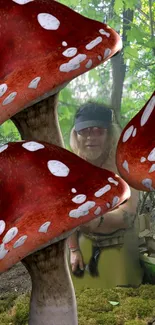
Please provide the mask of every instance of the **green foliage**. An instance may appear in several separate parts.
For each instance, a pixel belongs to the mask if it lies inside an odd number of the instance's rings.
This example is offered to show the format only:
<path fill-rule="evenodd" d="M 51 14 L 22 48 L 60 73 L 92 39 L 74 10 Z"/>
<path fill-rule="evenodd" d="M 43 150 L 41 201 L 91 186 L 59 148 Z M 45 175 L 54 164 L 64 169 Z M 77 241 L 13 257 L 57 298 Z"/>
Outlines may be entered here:
<path fill-rule="evenodd" d="M 1 145 L 7 142 L 17 141 L 20 140 L 20 137 L 18 132 L 14 125 L 11 121 L 10 119 L 9 121 L 7 121 L 2 125 L 0 127 L 0 145 Z"/>
<path fill-rule="evenodd" d="M 121 11 L 122 11 L 124 7 L 124 3 L 123 0 L 115 0 L 114 6 L 114 10 L 117 15 L 119 15 Z"/>

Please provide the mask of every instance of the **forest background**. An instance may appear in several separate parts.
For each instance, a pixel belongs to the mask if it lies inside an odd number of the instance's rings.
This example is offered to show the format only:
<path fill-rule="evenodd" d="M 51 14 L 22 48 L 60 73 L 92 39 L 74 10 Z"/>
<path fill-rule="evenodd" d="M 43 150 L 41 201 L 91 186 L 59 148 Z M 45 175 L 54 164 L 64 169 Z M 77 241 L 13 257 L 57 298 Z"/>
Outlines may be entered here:
<path fill-rule="evenodd" d="M 66 147 L 69 149 L 69 136 L 73 123 L 75 113 L 78 107 L 83 103 L 90 100 L 108 104 L 114 109 L 118 123 L 124 127 L 131 118 L 136 115 L 150 97 L 154 89 L 155 81 L 155 1 L 153 0 L 87 0 L 59 0 L 59 1 L 85 16 L 102 22 L 106 22 L 109 26 L 113 28 L 121 35 L 123 43 L 123 49 L 121 53 L 105 63 L 74 80 L 60 92 L 58 106 L 59 120 Z M 10 141 L 15 141 L 21 139 L 12 121 L 6 121 L 0 128 L 0 144 Z"/>

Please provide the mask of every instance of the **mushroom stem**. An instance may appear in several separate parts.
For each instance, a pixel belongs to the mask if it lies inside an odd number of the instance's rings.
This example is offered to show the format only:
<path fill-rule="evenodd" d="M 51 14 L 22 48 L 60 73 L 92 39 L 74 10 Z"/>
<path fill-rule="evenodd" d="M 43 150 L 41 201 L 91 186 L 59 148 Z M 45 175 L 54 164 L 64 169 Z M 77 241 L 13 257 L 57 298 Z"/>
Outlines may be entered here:
<path fill-rule="evenodd" d="M 58 120 L 57 107 L 58 97 L 58 93 L 54 95 L 37 103 L 30 107 L 18 113 L 11 118 L 18 130 L 23 140 L 32 140 L 43 141 L 57 145 L 64 148 L 64 144 Z"/>
<path fill-rule="evenodd" d="M 50 246 L 27 257 L 23 261 L 23 263 L 26 267 L 31 277 L 32 281 L 32 289 L 29 325 L 67 325 L 72 324 L 77 325 L 77 316 L 76 311 L 74 290 L 73 289 L 67 264 L 65 250 L 64 239 L 56 244 Z"/>
<path fill-rule="evenodd" d="M 65 241 L 61 241 L 56 243 L 25 258 L 23 262 L 31 275 L 32 283 L 32 291 L 30 309 L 30 320 L 29 325 L 62 325 L 77 324 L 77 318 L 76 301 L 72 284 L 72 283 L 64 254 Z M 58 121 L 57 108 L 57 104 L 58 94 L 56 94 L 16 114 L 12 119 L 18 130 L 23 140 L 35 140 L 43 141 L 57 145 L 64 148 L 63 140 Z"/>

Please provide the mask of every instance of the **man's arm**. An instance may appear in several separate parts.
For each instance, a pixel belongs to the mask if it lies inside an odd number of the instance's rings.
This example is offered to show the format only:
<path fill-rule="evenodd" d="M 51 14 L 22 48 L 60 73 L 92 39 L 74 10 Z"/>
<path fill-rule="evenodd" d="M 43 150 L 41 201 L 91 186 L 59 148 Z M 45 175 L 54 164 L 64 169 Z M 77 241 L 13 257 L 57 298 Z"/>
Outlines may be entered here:
<path fill-rule="evenodd" d="M 69 246 L 70 251 L 74 252 L 80 249 L 79 246 L 78 233 L 76 230 L 67 240 L 68 248 Z"/>
<path fill-rule="evenodd" d="M 134 223 L 134 221 L 136 217 L 137 207 L 139 199 L 139 192 L 133 189 L 131 189 L 131 196 L 129 200 L 123 204 L 122 204 L 117 208 L 109 212 L 108 212 L 99 220 L 97 228 L 104 233 L 110 233 L 115 231 L 119 229 L 126 229 L 132 227 Z"/>
<path fill-rule="evenodd" d="M 78 233 L 76 230 L 67 240 L 68 248 L 69 246 L 70 256 L 70 262 L 72 270 L 72 271 L 75 275 L 79 276 L 79 274 L 78 270 L 83 271 L 84 269 L 84 265 L 83 258 L 79 245 Z M 78 275 L 77 273 L 78 271 Z"/>

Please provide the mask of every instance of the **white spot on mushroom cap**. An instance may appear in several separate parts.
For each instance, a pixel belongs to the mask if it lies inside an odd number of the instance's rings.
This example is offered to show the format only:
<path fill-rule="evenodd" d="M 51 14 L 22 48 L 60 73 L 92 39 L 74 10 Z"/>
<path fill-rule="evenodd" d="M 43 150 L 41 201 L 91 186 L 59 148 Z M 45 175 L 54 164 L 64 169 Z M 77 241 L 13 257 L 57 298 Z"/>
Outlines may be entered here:
<path fill-rule="evenodd" d="M 153 96 L 145 108 L 141 117 L 140 124 L 142 126 L 144 126 L 148 120 L 151 114 L 152 113 L 155 106 L 155 96 Z"/>
<path fill-rule="evenodd" d="M 76 55 L 77 53 L 77 48 L 73 47 L 66 49 L 62 54 L 66 57 L 72 57 Z"/>
<path fill-rule="evenodd" d="M 48 229 L 51 224 L 51 222 L 45 222 L 39 229 L 38 231 L 42 233 L 47 233 Z"/>
<path fill-rule="evenodd" d="M 47 30 L 56 30 L 58 29 L 60 25 L 60 21 L 54 16 L 48 13 L 39 13 L 37 17 L 38 21 L 42 28 L 46 29 Z"/>
<path fill-rule="evenodd" d="M 96 198 L 97 197 L 100 197 L 110 190 L 111 189 L 111 185 L 107 184 L 109 185 L 106 185 L 100 189 L 94 194 Z"/>
<path fill-rule="evenodd" d="M 62 45 L 66 47 L 68 45 L 67 42 L 63 41 L 62 44 Z"/>
<path fill-rule="evenodd" d="M 137 129 L 136 127 L 133 131 L 132 136 L 133 137 L 135 137 L 137 133 Z"/>
<path fill-rule="evenodd" d="M 153 164 L 150 169 L 149 172 L 150 173 L 154 172 L 155 170 L 155 164 Z"/>
<path fill-rule="evenodd" d="M 41 77 L 37 77 L 35 78 L 29 83 L 28 88 L 37 89 L 37 87 L 41 79 Z"/>
<path fill-rule="evenodd" d="M 88 215 L 90 209 L 94 207 L 96 203 L 93 201 L 87 201 L 76 209 L 70 211 L 69 216 L 73 218 L 78 218 L 82 216 Z"/>
<path fill-rule="evenodd" d="M 122 141 L 125 142 L 129 139 L 133 132 L 134 128 L 134 127 L 132 124 L 124 133 Z"/>
<path fill-rule="evenodd" d="M 122 165 L 125 170 L 129 173 L 129 166 L 127 161 L 125 160 Z"/>
<path fill-rule="evenodd" d="M 1 84 L 0 87 L 0 97 L 2 97 L 5 93 L 7 90 L 8 89 L 7 84 L 3 83 L 5 84 Z"/>
<path fill-rule="evenodd" d="M 146 158 L 145 157 L 141 157 L 140 162 L 142 163 L 146 161 Z"/>
<path fill-rule="evenodd" d="M 154 147 L 148 156 L 147 160 L 148 159 L 150 161 L 155 161 L 155 149 Z"/>
<path fill-rule="evenodd" d="M 100 62 L 102 59 L 102 58 L 99 54 L 98 59 Z"/>
<path fill-rule="evenodd" d="M 1 146 L 0 147 L 0 153 L 1 153 L 7 149 L 8 148 L 8 144 L 5 145 Z"/>
<path fill-rule="evenodd" d="M 24 5 L 28 3 L 34 1 L 32 0 L 14 0 L 12 1 L 18 4 L 23 5 Z"/>
<path fill-rule="evenodd" d="M 120 200 L 118 196 L 115 196 L 113 199 L 112 203 L 112 207 L 114 207 L 119 201 Z"/>
<path fill-rule="evenodd" d="M 0 220 L 0 235 L 4 232 L 6 225 L 5 221 L 4 220 Z"/>
<path fill-rule="evenodd" d="M 23 245 L 27 239 L 29 237 L 26 235 L 24 235 L 21 237 L 14 243 L 13 248 L 17 248 Z"/>
<path fill-rule="evenodd" d="M 119 182 L 115 180 L 111 177 L 109 177 L 108 180 L 109 182 L 115 184 L 117 187 L 119 183 Z"/>
<path fill-rule="evenodd" d="M 153 190 L 152 183 L 152 179 L 148 178 L 142 180 L 142 184 L 147 188 L 151 190 Z"/>
<path fill-rule="evenodd" d="M 106 205 L 109 209 L 110 207 L 110 203 L 106 203 Z"/>
<path fill-rule="evenodd" d="M 75 203 L 80 204 L 84 202 L 85 202 L 86 198 L 86 195 L 82 194 L 80 194 L 76 196 L 71 200 Z"/>
<path fill-rule="evenodd" d="M 98 37 L 90 42 L 90 43 L 87 44 L 86 47 L 87 50 L 90 50 L 97 46 L 98 44 L 102 42 L 102 37 L 98 36 L 100 37 Z"/>
<path fill-rule="evenodd" d="M 94 212 L 95 215 L 100 215 L 102 210 L 101 207 L 98 207 Z"/>
<path fill-rule="evenodd" d="M 68 62 L 64 64 L 61 65 L 59 69 L 62 72 L 69 72 L 77 69 L 80 68 L 80 63 L 84 61 L 85 60 L 87 56 L 84 54 L 79 54 L 76 56 Z"/>
<path fill-rule="evenodd" d="M 17 94 L 17 92 L 13 92 L 9 94 L 4 100 L 2 104 L 4 106 L 12 102 L 15 98 Z"/>
<path fill-rule="evenodd" d="M 108 49 L 105 49 L 104 54 L 104 59 L 108 57 L 111 53 L 111 49 L 110 48 L 106 48 Z"/>
<path fill-rule="evenodd" d="M 77 190 L 74 188 L 72 188 L 71 191 L 73 193 L 77 193 Z"/>
<path fill-rule="evenodd" d="M 85 67 L 89 69 L 89 67 L 90 69 L 93 63 L 91 59 L 90 59 L 85 66 Z"/>
<path fill-rule="evenodd" d="M 13 239 L 15 239 L 13 238 L 17 235 L 18 231 L 18 228 L 16 227 L 12 227 L 11 229 L 7 231 L 7 232 L 3 238 L 2 242 L 5 244 L 8 243 Z"/>
<path fill-rule="evenodd" d="M 107 36 L 109 38 L 110 37 L 110 33 L 106 32 L 104 29 L 100 29 L 99 32 L 103 35 Z"/>
<path fill-rule="evenodd" d="M 9 251 L 5 249 L 5 245 L 3 244 L 1 244 L 0 247 L 0 260 L 1 260 L 5 257 L 8 252 Z"/>
<path fill-rule="evenodd" d="M 51 173 L 55 176 L 62 177 L 67 177 L 70 171 L 68 167 L 63 163 L 59 161 L 55 160 L 52 160 L 48 161 L 48 168 Z"/>
<path fill-rule="evenodd" d="M 41 144 L 34 141 L 29 141 L 31 142 L 27 142 L 23 144 L 22 143 L 22 147 L 23 147 L 27 150 L 32 152 L 45 148 L 45 146 Z"/>

